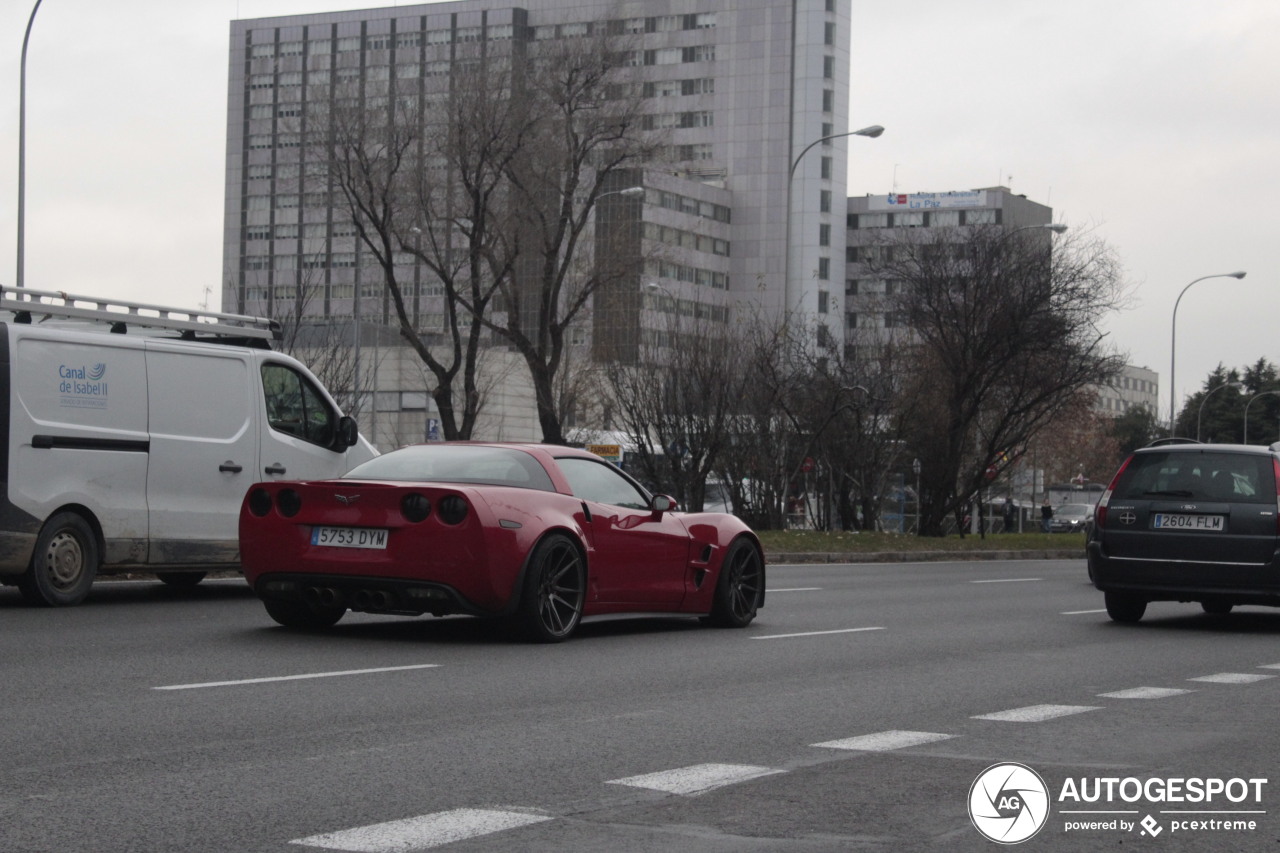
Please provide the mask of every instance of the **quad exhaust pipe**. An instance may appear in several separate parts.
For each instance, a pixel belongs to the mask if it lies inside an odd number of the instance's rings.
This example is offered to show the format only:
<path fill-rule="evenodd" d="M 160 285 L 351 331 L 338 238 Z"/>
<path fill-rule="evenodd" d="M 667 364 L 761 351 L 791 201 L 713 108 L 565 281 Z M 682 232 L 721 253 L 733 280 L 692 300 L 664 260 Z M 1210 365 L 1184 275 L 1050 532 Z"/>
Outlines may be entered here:
<path fill-rule="evenodd" d="M 341 603 L 343 599 L 337 590 L 326 587 L 313 587 L 306 587 L 303 592 L 303 598 L 305 603 L 312 605 L 331 607 Z"/>
<path fill-rule="evenodd" d="M 352 603 L 353 609 L 364 611 L 384 611 L 389 609 L 394 605 L 394 600 L 391 594 L 382 590 L 372 590 L 362 589 L 354 593 Z"/>

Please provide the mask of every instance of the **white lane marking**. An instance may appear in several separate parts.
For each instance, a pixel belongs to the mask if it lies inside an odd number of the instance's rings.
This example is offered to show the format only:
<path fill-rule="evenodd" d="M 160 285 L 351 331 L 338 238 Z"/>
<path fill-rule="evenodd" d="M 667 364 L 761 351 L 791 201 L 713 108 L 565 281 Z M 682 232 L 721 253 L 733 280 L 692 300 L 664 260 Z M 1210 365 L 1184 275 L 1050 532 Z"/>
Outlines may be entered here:
<path fill-rule="evenodd" d="M 670 770 L 613 780 L 606 783 L 655 790 L 673 794 L 688 795 L 698 794 L 728 785 L 785 772 L 781 770 L 760 766 L 708 763 Z"/>
<path fill-rule="evenodd" d="M 969 581 L 973 584 L 1009 583 L 1039 581 L 1044 580 L 1041 578 L 1011 578 L 1007 579 L 990 579 Z"/>
<path fill-rule="evenodd" d="M 1146 686 L 1105 693 L 1096 695 L 1103 698 L 1126 699 L 1155 699 L 1187 694 L 1196 691 L 1185 689 L 1150 687 Z"/>
<path fill-rule="evenodd" d="M 975 719 L 1014 722 L 1039 722 L 1075 714 L 1102 709 L 1097 706 L 1083 706 L 1042 704 L 971 717 Z"/>
<path fill-rule="evenodd" d="M 1275 663 L 1277 664 L 1272 664 L 1262 665 L 1258 668 L 1273 669 L 1280 669 L 1280 663 Z"/>
<path fill-rule="evenodd" d="M 926 744 L 953 738 L 954 735 L 939 733 L 893 730 L 813 744 L 812 747 L 847 750 L 872 751 L 876 752 L 893 750 Z"/>
<path fill-rule="evenodd" d="M 529 811 L 508 811 L 460 808 L 454 810 L 365 826 L 293 840 L 289 844 L 317 847 L 354 853 L 389 853 L 425 849 L 550 820 L 550 816 Z"/>
<path fill-rule="evenodd" d="M 1097 614 L 1106 612 L 1105 608 L 1100 609 L 1096 609 L 1073 611 L 1066 611 L 1061 613 L 1061 615 L 1074 615 Z"/>
<path fill-rule="evenodd" d="M 821 591 L 823 588 L 813 587 L 805 587 L 803 588 L 784 588 L 778 589 L 768 588 L 766 592 L 770 593 L 800 592 L 809 591 Z"/>
<path fill-rule="evenodd" d="M 761 640 L 802 637 L 837 634 L 885 630 L 885 627 L 864 627 L 860 628 L 829 630 L 771 635 L 765 635 L 750 637 L 754 640 Z"/>
<path fill-rule="evenodd" d="M 315 673 L 213 682 L 160 686 L 151 689 L 169 691 L 255 684 L 369 674 L 414 670 L 440 667 L 436 664 L 413 665 Z"/>
<path fill-rule="evenodd" d="M 1225 672 L 1212 675 L 1187 679 L 1190 681 L 1225 684 L 1248 684 L 1277 677 L 1273 675 L 1254 673 L 1239 673 Z"/>

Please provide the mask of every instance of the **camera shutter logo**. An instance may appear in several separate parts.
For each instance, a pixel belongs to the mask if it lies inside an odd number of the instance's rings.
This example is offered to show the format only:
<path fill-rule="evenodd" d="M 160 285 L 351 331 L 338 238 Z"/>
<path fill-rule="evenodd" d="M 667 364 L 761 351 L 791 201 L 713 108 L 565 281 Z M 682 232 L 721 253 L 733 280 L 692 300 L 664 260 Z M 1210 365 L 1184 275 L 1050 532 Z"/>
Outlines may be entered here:
<path fill-rule="evenodd" d="M 1039 774 L 1027 766 L 1016 763 L 1000 763 L 987 768 L 974 781 L 970 789 L 968 804 L 969 814 L 974 827 L 987 839 L 1002 844 L 1015 844 L 1028 840 L 1041 830 L 1048 820 L 1050 799 L 1047 786 Z"/>

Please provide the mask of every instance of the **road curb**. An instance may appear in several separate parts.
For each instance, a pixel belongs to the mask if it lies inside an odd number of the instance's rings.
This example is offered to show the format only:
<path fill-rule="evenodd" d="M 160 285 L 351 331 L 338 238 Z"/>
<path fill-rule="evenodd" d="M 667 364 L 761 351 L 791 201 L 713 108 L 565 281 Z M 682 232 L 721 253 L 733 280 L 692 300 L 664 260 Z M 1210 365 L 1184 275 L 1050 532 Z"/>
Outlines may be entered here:
<path fill-rule="evenodd" d="M 1005 550 L 936 551 L 870 552 L 766 552 L 766 560 L 770 563 L 860 563 L 955 561 L 988 560 L 1037 560 L 1084 559 L 1086 555 L 1083 548 L 1023 551 Z"/>

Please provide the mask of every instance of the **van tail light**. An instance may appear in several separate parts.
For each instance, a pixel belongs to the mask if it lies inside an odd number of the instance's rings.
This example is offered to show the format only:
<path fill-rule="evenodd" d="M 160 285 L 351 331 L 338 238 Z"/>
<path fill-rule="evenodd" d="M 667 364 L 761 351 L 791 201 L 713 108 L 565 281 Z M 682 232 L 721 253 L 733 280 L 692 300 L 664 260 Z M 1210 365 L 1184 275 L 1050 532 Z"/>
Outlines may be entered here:
<path fill-rule="evenodd" d="M 1098 529 L 1106 526 L 1108 504 L 1121 476 L 1133 459 L 1133 455 L 1129 455 L 1124 461 L 1111 480 L 1107 488 L 1103 493 L 1095 508 L 1095 525 Z M 1278 493 L 1278 502 L 1280 502 L 1280 493 Z"/>

